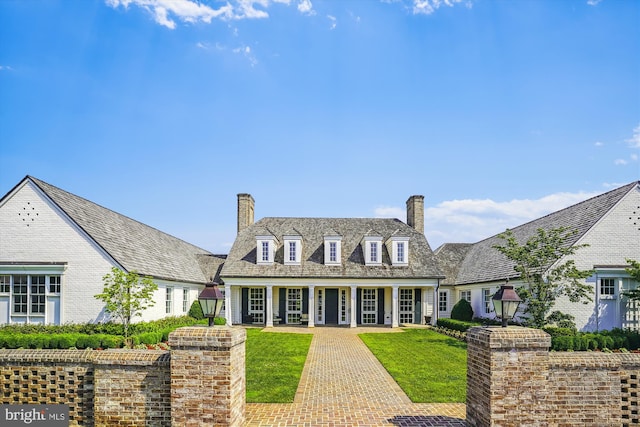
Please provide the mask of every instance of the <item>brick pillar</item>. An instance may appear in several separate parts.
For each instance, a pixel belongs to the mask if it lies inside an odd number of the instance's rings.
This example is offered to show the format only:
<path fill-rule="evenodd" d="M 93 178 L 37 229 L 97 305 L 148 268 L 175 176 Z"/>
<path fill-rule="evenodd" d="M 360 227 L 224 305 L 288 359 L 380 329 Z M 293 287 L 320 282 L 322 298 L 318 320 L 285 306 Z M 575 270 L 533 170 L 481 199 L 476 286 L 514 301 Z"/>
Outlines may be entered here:
<path fill-rule="evenodd" d="M 204 425 L 227 426 L 242 426 L 245 419 L 245 349 L 246 333 L 245 329 L 220 326 L 212 327 L 196 327 L 181 327 L 169 335 L 169 344 L 171 348 L 171 414 L 172 426 L 200 426 Z"/>
<path fill-rule="evenodd" d="M 551 341 L 550 336 L 541 330 L 516 327 L 492 327 L 488 328 L 476 327 L 469 330 L 467 334 L 468 350 L 467 391 L 467 421 L 474 426 L 503 426 L 544 425 L 547 407 L 545 403 L 546 387 L 549 376 L 549 349 Z"/>

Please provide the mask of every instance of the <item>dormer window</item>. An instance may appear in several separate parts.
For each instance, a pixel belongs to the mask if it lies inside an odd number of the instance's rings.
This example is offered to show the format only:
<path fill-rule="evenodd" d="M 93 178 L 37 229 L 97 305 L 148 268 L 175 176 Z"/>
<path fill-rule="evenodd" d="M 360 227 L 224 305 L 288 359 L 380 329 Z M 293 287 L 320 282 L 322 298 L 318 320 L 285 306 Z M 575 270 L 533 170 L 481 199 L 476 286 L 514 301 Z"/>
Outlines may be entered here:
<path fill-rule="evenodd" d="M 404 266 L 408 265 L 409 253 L 408 254 L 409 246 L 409 237 L 399 236 L 392 236 L 390 239 L 390 248 L 392 265 L 397 266 Z"/>
<path fill-rule="evenodd" d="M 260 235 L 256 237 L 256 245 L 257 253 L 256 260 L 257 264 L 272 264 L 274 261 L 276 245 L 276 240 L 274 236 L 268 235 Z"/>
<path fill-rule="evenodd" d="M 367 265 L 382 265 L 382 238 L 378 236 L 366 236 L 363 240 L 365 263 Z"/>
<path fill-rule="evenodd" d="M 329 234 L 324 236 L 324 261 L 325 265 L 341 265 L 341 246 L 342 236 L 335 234 Z"/>
<path fill-rule="evenodd" d="M 289 265 L 299 265 L 301 261 L 302 243 L 302 239 L 301 235 L 297 234 L 290 235 L 284 235 L 284 264 Z"/>

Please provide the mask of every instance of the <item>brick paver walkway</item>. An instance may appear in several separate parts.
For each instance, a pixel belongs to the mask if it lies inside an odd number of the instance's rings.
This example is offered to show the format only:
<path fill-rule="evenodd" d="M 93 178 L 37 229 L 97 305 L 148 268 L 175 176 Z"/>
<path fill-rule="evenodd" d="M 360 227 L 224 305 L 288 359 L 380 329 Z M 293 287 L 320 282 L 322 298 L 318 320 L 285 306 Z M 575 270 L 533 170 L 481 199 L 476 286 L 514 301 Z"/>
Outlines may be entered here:
<path fill-rule="evenodd" d="M 293 404 L 247 404 L 245 426 L 422 426 L 465 427 L 465 404 L 416 404 L 411 401 L 359 338 L 356 334 L 368 332 L 402 332 L 398 329 L 382 328 L 340 328 L 318 327 L 311 329 L 301 328 L 275 327 L 272 332 L 297 332 L 314 334 L 309 353 Z"/>

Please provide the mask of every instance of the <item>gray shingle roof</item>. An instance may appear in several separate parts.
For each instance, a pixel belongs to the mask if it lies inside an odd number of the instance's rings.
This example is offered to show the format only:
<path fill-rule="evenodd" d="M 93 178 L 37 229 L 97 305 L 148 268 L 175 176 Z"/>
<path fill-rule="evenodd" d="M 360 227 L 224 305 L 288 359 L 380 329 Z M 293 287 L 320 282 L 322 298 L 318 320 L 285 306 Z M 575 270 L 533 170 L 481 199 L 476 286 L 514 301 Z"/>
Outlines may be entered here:
<path fill-rule="evenodd" d="M 440 284 L 447 285 L 453 285 L 458 274 L 459 270 L 466 255 L 473 246 L 473 244 L 465 243 L 447 243 L 442 245 L 433 252 L 435 256 L 439 266 L 446 278 Z"/>
<path fill-rule="evenodd" d="M 322 278 L 438 278 L 442 276 L 425 236 L 406 224 L 397 219 L 333 218 L 299 218 L 271 217 L 262 219 L 239 233 L 223 267 L 221 275 L 223 279 L 234 277 Z M 391 235 L 405 235 L 409 237 L 409 263 L 406 267 L 391 266 L 390 257 L 384 244 L 382 266 L 365 266 L 361 243 L 363 236 L 373 230 L 386 241 Z M 264 229 L 268 229 L 280 242 L 272 265 L 256 265 L 256 236 L 264 233 Z M 303 251 L 301 265 L 284 265 L 283 258 L 282 236 L 294 229 L 302 236 Z M 342 261 L 340 266 L 324 265 L 324 238 L 326 234 L 342 236 Z"/>
<path fill-rule="evenodd" d="M 28 175 L 25 179 L 30 180 L 38 187 L 63 211 L 100 246 L 125 269 L 158 278 L 185 282 L 206 283 L 219 269 L 219 265 L 225 259 L 216 257 L 206 250 L 195 246 L 177 238 L 72 194 Z"/>
<path fill-rule="evenodd" d="M 513 235 L 520 243 L 524 243 L 540 229 L 549 230 L 560 227 L 579 230 L 567 243 L 572 246 L 586 233 L 629 192 L 640 184 L 639 182 L 634 182 L 540 218 L 512 229 Z M 514 264 L 492 246 L 497 245 L 504 245 L 505 241 L 495 236 L 489 238 L 474 244 L 469 250 L 460 267 L 455 281 L 458 285 L 502 280 L 520 276 L 513 269 Z"/>

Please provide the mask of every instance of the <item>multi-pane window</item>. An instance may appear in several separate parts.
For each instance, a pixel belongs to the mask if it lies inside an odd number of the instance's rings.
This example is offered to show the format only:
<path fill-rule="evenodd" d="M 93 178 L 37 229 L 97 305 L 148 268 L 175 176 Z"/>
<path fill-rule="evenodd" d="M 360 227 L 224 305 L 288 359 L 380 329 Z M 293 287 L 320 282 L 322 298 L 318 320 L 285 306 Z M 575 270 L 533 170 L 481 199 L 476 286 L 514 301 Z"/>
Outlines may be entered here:
<path fill-rule="evenodd" d="M 9 293 L 10 291 L 11 276 L 9 275 L 0 275 L 0 293 Z"/>
<path fill-rule="evenodd" d="M 171 287 L 167 287 L 166 290 L 166 295 L 165 302 L 166 310 L 165 308 L 166 314 L 171 314 L 173 311 L 173 288 Z"/>
<path fill-rule="evenodd" d="M 491 289 L 489 288 L 483 288 L 482 291 L 483 294 L 484 310 L 486 314 L 490 313 L 492 310 L 492 296 Z"/>
<path fill-rule="evenodd" d="M 467 290 L 468 291 L 461 291 L 460 294 L 460 298 L 461 300 L 465 300 L 470 303 L 471 301 L 471 291 Z"/>
<path fill-rule="evenodd" d="M 337 262 L 337 242 L 330 242 L 329 245 L 329 261 L 332 262 Z"/>
<path fill-rule="evenodd" d="M 398 242 L 397 245 L 397 262 L 402 263 L 406 262 L 405 261 L 405 243 L 403 242 Z"/>
<path fill-rule="evenodd" d="M 14 275 L 13 278 L 13 313 L 18 314 L 28 314 L 28 275 Z"/>
<path fill-rule="evenodd" d="M 31 313 L 45 314 L 46 283 L 46 279 L 44 275 L 41 276 L 31 276 L 31 290 L 30 294 L 31 298 Z"/>
<path fill-rule="evenodd" d="M 377 289 L 366 289 L 366 288 L 362 290 L 362 324 L 377 324 Z"/>
<path fill-rule="evenodd" d="M 600 295 L 606 295 L 611 296 L 615 295 L 615 279 L 613 278 L 604 278 L 600 279 Z"/>
<path fill-rule="evenodd" d="M 264 288 L 249 288 L 249 314 L 251 314 L 253 318 L 253 322 L 258 323 L 264 323 Z"/>
<path fill-rule="evenodd" d="M 261 244 L 261 260 L 265 262 L 268 262 L 269 260 L 269 242 L 267 241 L 262 241 Z"/>
<path fill-rule="evenodd" d="M 291 324 L 300 323 L 301 319 L 302 311 L 302 290 L 299 288 L 287 288 L 287 323 Z"/>
<path fill-rule="evenodd" d="M 318 290 L 318 294 L 317 313 L 317 317 L 318 321 L 322 321 L 323 317 L 324 304 L 323 299 L 323 292 L 320 288 L 320 290 Z"/>
<path fill-rule="evenodd" d="M 296 262 L 297 259 L 296 254 L 297 253 L 296 250 L 297 249 L 295 241 L 291 241 L 290 243 L 289 241 L 289 261 L 292 262 Z"/>
<path fill-rule="evenodd" d="M 413 307 L 414 301 L 414 289 L 400 289 L 399 302 L 399 320 L 401 324 L 410 324 L 414 322 L 414 311 Z"/>
<path fill-rule="evenodd" d="M 446 312 L 448 308 L 448 293 L 443 291 L 439 292 L 439 299 L 438 303 L 439 311 L 442 312 Z"/>
<path fill-rule="evenodd" d="M 182 307 L 182 311 L 186 313 L 189 309 L 189 288 L 183 288 L 183 294 Z"/>
<path fill-rule="evenodd" d="M 373 262 L 378 262 L 378 243 L 376 242 L 371 242 L 370 245 L 370 261 Z"/>
<path fill-rule="evenodd" d="M 61 291 L 61 276 L 49 276 L 49 293 L 52 294 L 59 294 Z"/>
<path fill-rule="evenodd" d="M 340 293 L 340 310 L 341 322 L 346 322 L 347 318 L 347 299 L 346 290 L 341 288 Z"/>

